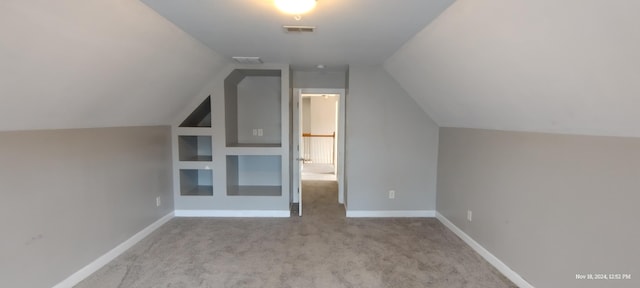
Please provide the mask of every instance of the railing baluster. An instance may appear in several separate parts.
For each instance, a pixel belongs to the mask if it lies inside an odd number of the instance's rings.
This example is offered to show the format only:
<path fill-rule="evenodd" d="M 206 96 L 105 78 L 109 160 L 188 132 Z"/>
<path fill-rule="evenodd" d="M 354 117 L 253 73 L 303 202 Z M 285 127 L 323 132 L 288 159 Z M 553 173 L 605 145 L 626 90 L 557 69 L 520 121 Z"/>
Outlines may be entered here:
<path fill-rule="evenodd" d="M 335 152 L 335 131 L 331 134 L 319 134 L 303 133 L 303 142 L 305 159 L 310 159 L 311 163 L 330 164 L 334 164 Z"/>

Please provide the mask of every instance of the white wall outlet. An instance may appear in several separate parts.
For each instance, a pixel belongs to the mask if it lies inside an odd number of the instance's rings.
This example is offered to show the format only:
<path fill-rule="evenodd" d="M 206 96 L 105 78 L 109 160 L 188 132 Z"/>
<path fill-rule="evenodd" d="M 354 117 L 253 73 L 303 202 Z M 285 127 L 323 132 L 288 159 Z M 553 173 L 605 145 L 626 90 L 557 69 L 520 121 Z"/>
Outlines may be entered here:
<path fill-rule="evenodd" d="M 261 129 L 256 129 L 258 130 L 257 133 L 258 135 L 256 136 L 263 136 L 263 129 L 259 128 Z"/>
<path fill-rule="evenodd" d="M 159 207 L 160 207 L 161 203 L 161 199 L 158 195 L 158 197 L 156 197 L 156 206 Z"/>
<path fill-rule="evenodd" d="M 253 129 L 252 134 L 254 136 L 258 136 L 258 129 Z"/>
<path fill-rule="evenodd" d="M 388 195 L 389 199 L 394 199 L 395 197 L 395 190 L 389 190 Z"/>
<path fill-rule="evenodd" d="M 472 212 L 473 211 L 469 210 L 467 212 L 467 219 L 470 223 L 472 220 Z"/>

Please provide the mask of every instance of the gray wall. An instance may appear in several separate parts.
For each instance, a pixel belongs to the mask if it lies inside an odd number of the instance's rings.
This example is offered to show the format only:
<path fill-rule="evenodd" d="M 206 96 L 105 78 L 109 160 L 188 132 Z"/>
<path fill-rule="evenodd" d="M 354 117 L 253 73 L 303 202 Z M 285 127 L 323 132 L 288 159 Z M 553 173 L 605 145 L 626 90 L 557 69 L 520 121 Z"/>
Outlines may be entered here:
<path fill-rule="evenodd" d="M 302 97 L 302 132 L 305 133 L 311 133 L 311 101 L 310 97 Z"/>
<path fill-rule="evenodd" d="M 311 97 L 310 112 L 310 133 L 315 134 L 322 134 L 329 135 L 337 131 L 337 103 L 338 97 L 329 97 L 325 99 L 324 97 Z"/>
<path fill-rule="evenodd" d="M 348 178 L 347 187 L 349 200 L 348 210 L 435 210 L 437 154 L 438 150 L 438 127 L 416 103 L 384 70 L 382 66 L 351 66 L 349 72 L 349 91 L 346 100 L 346 174 Z M 395 200 L 388 199 L 388 191 L 392 189 L 396 190 Z"/>
<path fill-rule="evenodd" d="M 437 210 L 535 287 L 639 287 L 640 232 L 638 228 L 640 192 L 640 139 L 565 135 L 454 128 L 440 128 Z M 632 273 L 632 281 L 575 281 L 576 273 Z M 467 209 L 473 210 L 473 222 L 466 221 Z"/>
<path fill-rule="evenodd" d="M 238 175 L 238 185 L 257 186 L 282 186 L 282 180 L 281 157 L 277 155 L 239 155 L 238 158 L 238 171 L 242 171 Z M 229 185 L 232 183 L 226 183 Z"/>
<path fill-rule="evenodd" d="M 295 71 L 294 69 L 292 78 L 293 80 L 293 88 L 319 88 L 344 89 L 346 86 L 346 71 Z"/>
<path fill-rule="evenodd" d="M 259 76 L 247 76 L 237 85 L 237 97 L 238 101 L 237 116 L 238 141 L 241 143 L 262 143 L 277 144 L 281 142 L 281 77 Z M 253 129 L 263 129 L 263 136 L 253 136 Z"/>
<path fill-rule="evenodd" d="M 0 132 L 0 190 L 3 198 L 0 202 L 0 226 L 2 230 L 2 244 L 0 248 L 0 277 L 3 287 L 50 287 L 58 283 L 163 216 L 173 211 L 173 200 L 171 190 L 171 168 L 170 127 L 133 127 L 129 128 L 114 128 L 12 132 Z M 155 199 L 158 195 L 163 204 L 157 209 Z"/>

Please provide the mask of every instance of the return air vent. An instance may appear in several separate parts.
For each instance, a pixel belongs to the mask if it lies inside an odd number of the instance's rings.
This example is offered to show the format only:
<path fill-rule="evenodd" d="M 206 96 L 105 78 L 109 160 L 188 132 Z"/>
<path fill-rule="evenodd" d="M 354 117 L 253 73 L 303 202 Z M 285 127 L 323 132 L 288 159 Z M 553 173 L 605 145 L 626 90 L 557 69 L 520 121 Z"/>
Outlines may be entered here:
<path fill-rule="evenodd" d="M 263 62 L 260 57 L 239 57 L 235 56 L 237 57 L 232 57 L 233 61 L 240 64 L 259 64 L 263 63 Z"/>
<path fill-rule="evenodd" d="M 316 27 L 314 26 L 288 26 L 284 25 L 286 26 L 282 26 L 285 32 L 289 33 L 294 32 L 300 33 L 315 32 Z"/>

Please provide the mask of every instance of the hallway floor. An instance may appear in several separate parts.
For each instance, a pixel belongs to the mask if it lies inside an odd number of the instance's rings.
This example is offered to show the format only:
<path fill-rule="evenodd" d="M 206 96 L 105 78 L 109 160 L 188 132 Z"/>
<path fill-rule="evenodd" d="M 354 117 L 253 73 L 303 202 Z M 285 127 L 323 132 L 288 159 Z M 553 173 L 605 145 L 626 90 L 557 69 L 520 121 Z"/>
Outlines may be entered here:
<path fill-rule="evenodd" d="M 334 172 L 334 165 L 328 164 L 304 163 L 302 170 L 302 180 L 317 180 L 332 181 L 336 181 L 336 175 Z"/>
<path fill-rule="evenodd" d="M 332 287 L 448 287 L 516 287 L 436 219 L 413 218 L 391 219 L 347 219 L 342 205 L 337 204 L 337 184 L 330 181 L 304 181 L 303 217 L 273 219 L 257 218 L 174 218 L 122 255 L 75 287 L 107 287 Z"/>

